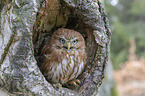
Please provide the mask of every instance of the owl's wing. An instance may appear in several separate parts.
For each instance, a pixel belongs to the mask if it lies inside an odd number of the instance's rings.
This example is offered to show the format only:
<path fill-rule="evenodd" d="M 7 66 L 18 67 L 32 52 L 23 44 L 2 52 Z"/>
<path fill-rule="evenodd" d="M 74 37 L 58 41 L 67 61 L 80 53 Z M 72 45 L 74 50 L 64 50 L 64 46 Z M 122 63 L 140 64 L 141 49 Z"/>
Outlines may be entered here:
<path fill-rule="evenodd" d="M 50 46 L 49 45 L 45 45 L 42 49 L 41 51 L 41 55 L 44 54 L 50 54 L 50 50 L 49 52 L 50 48 Z"/>
<path fill-rule="evenodd" d="M 42 54 L 45 58 L 50 59 L 51 55 L 50 46 L 48 45 L 46 45 L 42 48 L 41 52 L 41 56 Z"/>

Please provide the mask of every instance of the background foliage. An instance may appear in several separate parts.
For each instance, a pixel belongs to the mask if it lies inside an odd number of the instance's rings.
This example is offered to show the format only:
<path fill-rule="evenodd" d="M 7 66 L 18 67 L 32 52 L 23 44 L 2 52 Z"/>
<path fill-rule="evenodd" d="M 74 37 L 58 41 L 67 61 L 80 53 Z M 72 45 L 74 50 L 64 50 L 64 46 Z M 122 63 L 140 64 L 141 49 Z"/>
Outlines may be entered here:
<path fill-rule="evenodd" d="M 128 55 L 128 50 L 130 46 L 129 44 L 129 40 L 132 38 L 134 38 L 136 43 L 136 53 L 139 59 L 140 58 L 143 56 L 145 57 L 145 10 L 144 12 L 145 6 L 145 0 L 104 0 L 105 5 L 105 9 L 109 17 L 111 27 L 112 31 L 112 36 L 111 53 L 111 59 L 113 63 L 113 65 L 115 69 L 119 69 L 122 65 L 127 59 Z"/>

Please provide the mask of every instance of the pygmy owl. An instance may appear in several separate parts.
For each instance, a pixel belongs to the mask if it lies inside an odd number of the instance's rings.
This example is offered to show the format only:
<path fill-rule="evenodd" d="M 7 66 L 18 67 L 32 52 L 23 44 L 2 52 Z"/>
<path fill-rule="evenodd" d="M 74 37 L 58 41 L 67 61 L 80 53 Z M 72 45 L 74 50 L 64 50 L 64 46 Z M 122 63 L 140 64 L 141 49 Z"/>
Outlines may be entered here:
<path fill-rule="evenodd" d="M 44 60 L 40 68 L 42 72 L 48 81 L 54 84 L 65 84 L 71 81 L 73 81 L 79 82 L 76 78 L 81 74 L 85 66 L 86 62 L 86 58 L 85 43 L 83 36 L 78 32 L 73 30 L 63 28 L 59 28 L 58 30 L 54 32 L 50 38 L 49 43 L 44 46 L 42 50 L 42 54 L 44 55 Z M 74 83 L 76 82 L 72 82 Z"/>

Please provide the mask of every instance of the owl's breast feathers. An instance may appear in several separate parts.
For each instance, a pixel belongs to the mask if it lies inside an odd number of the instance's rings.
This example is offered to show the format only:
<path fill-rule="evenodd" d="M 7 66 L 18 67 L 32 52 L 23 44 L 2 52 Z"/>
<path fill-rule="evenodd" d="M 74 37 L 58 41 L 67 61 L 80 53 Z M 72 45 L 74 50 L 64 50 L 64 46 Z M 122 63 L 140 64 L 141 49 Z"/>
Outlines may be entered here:
<path fill-rule="evenodd" d="M 48 81 L 54 83 L 62 83 L 62 84 L 66 83 L 71 80 L 75 79 L 80 75 L 84 68 L 86 63 L 86 56 L 85 49 L 80 51 L 74 51 L 74 53 L 73 54 L 69 53 L 71 54 L 63 53 L 62 55 L 62 52 L 57 52 L 57 50 L 52 50 L 48 49 L 50 50 L 46 52 L 48 52 L 51 54 L 46 54 L 45 57 L 44 61 L 40 69 L 41 69 L 41 70 Z"/>

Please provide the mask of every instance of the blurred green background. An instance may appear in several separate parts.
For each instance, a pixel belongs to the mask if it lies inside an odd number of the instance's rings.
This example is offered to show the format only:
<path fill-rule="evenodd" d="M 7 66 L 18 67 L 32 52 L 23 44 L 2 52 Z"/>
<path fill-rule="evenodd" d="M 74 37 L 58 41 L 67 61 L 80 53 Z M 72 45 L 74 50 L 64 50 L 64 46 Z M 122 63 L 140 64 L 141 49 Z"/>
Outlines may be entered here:
<path fill-rule="evenodd" d="M 145 87 L 144 88 L 145 80 L 145 75 L 144 77 L 145 71 L 145 0 L 101 0 L 104 4 L 105 9 L 107 13 L 111 30 L 112 31 L 111 46 L 110 51 L 111 49 L 110 56 L 111 59 L 107 65 L 106 69 L 105 78 L 103 81 L 102 85 L 99 90 L 99 92 L 97 96 L 145 96 L 145 91 L 144 93 Z M 135 49 L 135 54 L 134 52 Z"/>
<path fill-rule="evenodd" d="M 129 41 L 132 38 L 134 38 L 136 45 L 136 52 L 135 52 L 138 58 L 145 57 L 145 0 L 104 0 L 105 9 L 108 15 L 109 20 L 112 33 L 111 50 L 111 60 L 113 64 L 114 69 L 119 69 L 123 66 L 122 65 L 127 59 L 129 53 L 128 51 L 130 46 Z"/>

